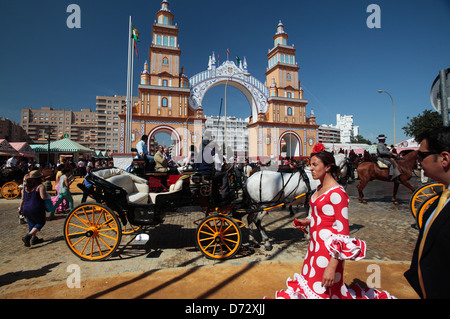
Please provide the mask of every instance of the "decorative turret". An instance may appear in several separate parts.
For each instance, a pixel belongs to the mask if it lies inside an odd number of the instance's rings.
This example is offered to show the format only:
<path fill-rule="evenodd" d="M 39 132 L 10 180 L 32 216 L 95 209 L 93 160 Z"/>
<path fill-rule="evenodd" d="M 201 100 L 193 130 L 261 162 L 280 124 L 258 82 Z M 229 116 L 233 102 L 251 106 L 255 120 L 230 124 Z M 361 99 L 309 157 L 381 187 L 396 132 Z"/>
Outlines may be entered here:
<path fill-rule="evenodd" d="M 284 26 L 280 19 L 277 29 L 277 31 L 274 37 L 273 36 L 274 42 L 274 47 L 276 47 L 278 45 L 287 45 L 288 34 L 284 31 Z"/>
<path fill-rule="evenodd" d="M 167 0 L 163 0 L 161 3 L 161 7 L 160 11 L 156 14 L 158 24 L 168 25 L 172 25 L 174 16 L 173 15 L 169 9 L 169 3 Z"/>
<path fill-rule="evenodd" d="M 144 69 L 141 74 L 141 84 L 145 85 L 149 85 L 150 81 L 150 76 L 148 62 L 146 61 L 144 65 Z"/>

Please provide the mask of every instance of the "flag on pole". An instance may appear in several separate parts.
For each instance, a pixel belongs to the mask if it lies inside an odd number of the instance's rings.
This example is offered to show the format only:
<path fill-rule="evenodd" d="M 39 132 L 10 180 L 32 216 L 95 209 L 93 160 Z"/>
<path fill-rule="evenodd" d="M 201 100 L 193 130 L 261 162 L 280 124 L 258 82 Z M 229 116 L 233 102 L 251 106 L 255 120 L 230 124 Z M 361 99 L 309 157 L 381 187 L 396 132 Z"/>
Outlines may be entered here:
<path fill-rule="evenodd" d="M 132 36 L 134 40 L 134 47 L 136 54 L 137 58 L 139 58 L 137 49 L 137 45 L 136 42 L 140 42 L 139 36 L 139 32 L 138 31 L 135 27 L 132 27 Z"/>
<path fill-rule="evenodd" d="M 239 66 L 241 60 L 237 55 L 236 58 L 236 65 Z"/>
<path fill-rule="evenodd" d="M 229 60 L 229 58 L 230 52 L 228 48 L 227 49 L 227 60 Z"/>

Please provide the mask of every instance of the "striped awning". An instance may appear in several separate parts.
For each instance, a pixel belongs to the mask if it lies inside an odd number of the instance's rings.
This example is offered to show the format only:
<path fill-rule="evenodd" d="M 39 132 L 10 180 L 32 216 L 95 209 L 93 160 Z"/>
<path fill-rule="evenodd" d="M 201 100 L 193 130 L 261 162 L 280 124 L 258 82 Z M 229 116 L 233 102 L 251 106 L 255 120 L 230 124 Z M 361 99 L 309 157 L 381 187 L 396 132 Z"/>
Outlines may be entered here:
<path fill-rule="evenodd" d="M 78 143 L 67 138 L 56 141 L 50 143 L 50 152 L 81 152 L 85 153 L 89 152 L 93 152 L 92 150 Z M 35 152 L 47 152 L 48 150 L 48 144 L 42 144 L 40 145 L 31 145 L 31 146 Z"/>
<path fill-rule="evenodd" d="M 12 156 L 10 155 L 16 156 L 14 155 L 19 155 L 19 152 L 11 146 L 9 142 L 5 139 L 0 139 L 0 155 L 7 155 Z"/>

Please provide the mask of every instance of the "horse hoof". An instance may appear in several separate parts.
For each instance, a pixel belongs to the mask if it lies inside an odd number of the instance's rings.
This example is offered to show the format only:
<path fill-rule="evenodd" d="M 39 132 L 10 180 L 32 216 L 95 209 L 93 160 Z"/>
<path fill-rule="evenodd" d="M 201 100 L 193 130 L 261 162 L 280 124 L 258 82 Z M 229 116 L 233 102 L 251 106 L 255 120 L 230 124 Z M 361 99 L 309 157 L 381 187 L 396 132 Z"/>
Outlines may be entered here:
<path fill-rule="evenodd" d="M 365 200 L 360 200 L 361 203 L 366 204 L 367 204 L 367 201 Z"/>
<path fill-rule="evenodd" d="M 272 246 L 270 243 L 265 243 L 265 245 L 264 246 L 266 251 L 271 251 L 273 247 Z"/>
<path fill-rule="evenodd" d="M 397 201 L 393 201 L 394 206 L 395 205 L 399 205 L 399 202 Z"/>

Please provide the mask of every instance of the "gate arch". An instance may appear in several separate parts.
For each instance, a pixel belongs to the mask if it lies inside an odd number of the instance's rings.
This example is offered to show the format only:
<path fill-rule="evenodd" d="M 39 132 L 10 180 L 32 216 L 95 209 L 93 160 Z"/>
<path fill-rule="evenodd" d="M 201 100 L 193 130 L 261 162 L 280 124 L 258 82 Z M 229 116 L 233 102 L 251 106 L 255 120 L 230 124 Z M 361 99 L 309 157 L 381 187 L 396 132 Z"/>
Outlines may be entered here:
<path fill-rule="evenodd" d="M 170 135 L 173 142 L 174 142 L 174 146 L 172 150 L 172 155 L 173 157 L 182 155 L 181 154 L 182 144 L 181 137 L 177 130 L 172 127 L 165 125 L 161 125 L 154 128 L 148 133 L 148 136 L 149 142 L 155 134 L 162 133 L 166 133 Z M 149 147 L 149 144 L 146 146 Z"/>
<path fill-rule="evenodd" d="M 286 157 L 291 157 L 289 158 L 301 156 L 303 155 L 302 148 L 302 141 L 300 137 L 295 131 L 289 130 L 284 132 L 280 135 L 280 137 L 278 143 L 280 149 L 279 150 L 279 154 L 281 154 L 281 141 L 284 139 L 287 145 L 287 148 Z"/>
<path fill-rule="evenodd" d="M 261 82 L 252 76 L 247 76 L 246 62 L 244 62 L 244 67 L 238 66 L 232 61 L 225 61 L 220 67 L 216 68 L 214 59 L 212 60 L 207 70 L 199 73 L 188 80 L 191 88 L 190 92 L 189 103 L 190 107 L 195 110 L 201 108 L 203 99 L 207 91 L 211 88 L 220 85 L 227 84 L 236 88 L 242 92 L 247 99 L 251 107 L 252 117 L 253 124 L 257 121 L 259 113 L 266 113 L 268 110 L 269 89 Z"/>

